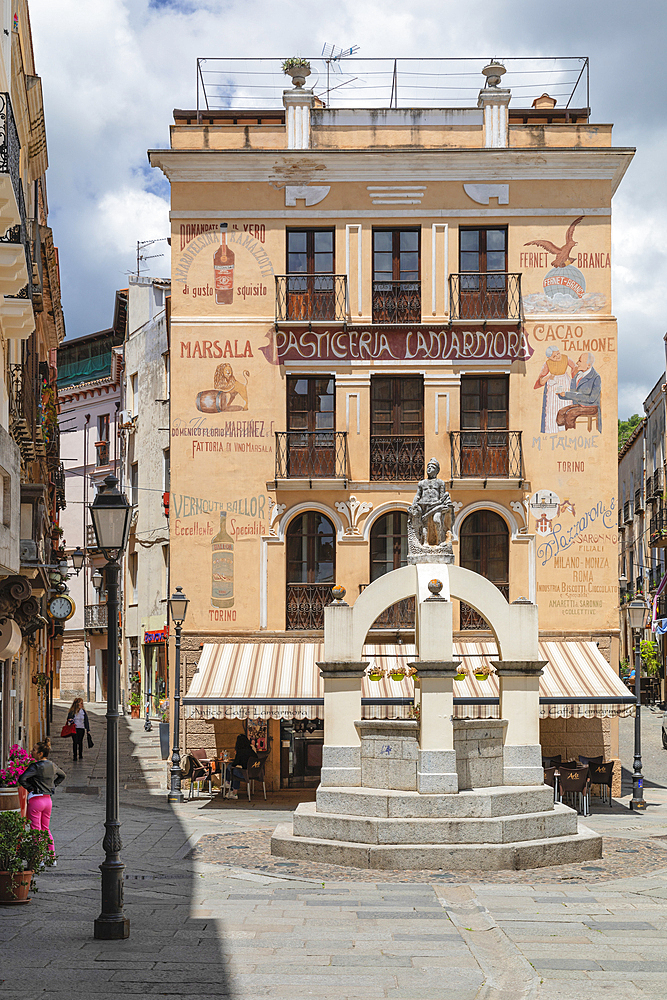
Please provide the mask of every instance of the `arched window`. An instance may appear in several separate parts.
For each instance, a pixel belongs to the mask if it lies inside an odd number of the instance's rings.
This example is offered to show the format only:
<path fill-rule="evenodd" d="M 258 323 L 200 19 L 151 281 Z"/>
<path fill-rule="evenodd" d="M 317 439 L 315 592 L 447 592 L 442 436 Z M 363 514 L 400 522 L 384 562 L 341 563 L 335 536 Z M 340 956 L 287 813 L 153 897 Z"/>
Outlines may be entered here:
<path fill-rule="evenodd" d="M 331 590 L 335 580 L 335 529 L 328 517 L 316 511 L 308 511 L 294 518 L 287 529 L 287 629 L 320 629 L 324 627 L 323 609 L 331 600 Z"/>
<path fill-rule="evenodd" d="M 372 526 L 370 538 L 370 577 L 371 583 L 389 572 L 407 565 L 407 514 L 403 511 L 392 511 L 377 519 Z M 414 598 L 408 598 L 389 607 L 374 623 L 374 627 L 414 627 L 415 617 Z"/>
<path fill-rule="evenodd" d="M 488 510 L 480 510 L 472 513 L 462 522 L 460 533 L 460 565 L 482 575 L 488 579 L 509 599 L 509 532 L 505 521 L 495 512 Z M 465 603 L 461 601 L 460 610 L 460 629 L 483 629 L 489 627 L 484 619 Z"/>

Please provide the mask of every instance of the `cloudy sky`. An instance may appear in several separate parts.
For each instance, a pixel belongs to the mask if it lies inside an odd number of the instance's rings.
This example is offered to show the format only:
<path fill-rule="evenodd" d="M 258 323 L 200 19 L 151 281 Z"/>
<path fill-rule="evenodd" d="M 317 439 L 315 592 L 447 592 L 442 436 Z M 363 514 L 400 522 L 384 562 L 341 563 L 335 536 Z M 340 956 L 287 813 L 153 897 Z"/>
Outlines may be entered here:
<path fill-rule="evenodd" d="M 664 83 L 660 73 L 667 33 L 667 8 L 663 0 L 562 0 L 556 5 L 530 0 L 365 0 L 99 0 L 29 0 L 37 69 L 43 80 L 50 164 L 48 175 L 50 221 L 60 253 L 66 325 L 70 338 L 107 327 L 111 323 L 114 291 L 126 284 L 126 273 L 134 268 L 136 242 L 168 235 L 168 187 L 161 173 L 148 167 L 146 149 L 168 146 L 173 107 L 194 108 L 197 56 L 262 56 L 317 55 L 325 42 L 360 46 L 359 56 L 436 56 L 469 55 L 486 57 L 589 55 L 591 62 L 591 103 L 594 122 L 614 122 L 614 145 L 637 147 L 637 155 L 614 200 L 613 309 L 619 320 L 619 413 L 623 417 L 635 412 L 665 366 L 662 336 L 667 328 L 667 258 L 665 184 L 667 129 Z M 168 256 L 149 261 L 151 274 L 168 275 Z M 164 242 L 145 253 L 159 253 L 167 248 Z"/>

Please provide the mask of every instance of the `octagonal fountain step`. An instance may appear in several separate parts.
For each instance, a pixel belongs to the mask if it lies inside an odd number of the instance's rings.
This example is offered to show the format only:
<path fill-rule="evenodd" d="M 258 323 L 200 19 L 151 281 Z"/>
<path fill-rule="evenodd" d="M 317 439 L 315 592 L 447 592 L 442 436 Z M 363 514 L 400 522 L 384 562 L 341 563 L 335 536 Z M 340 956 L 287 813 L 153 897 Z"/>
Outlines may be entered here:
<path fill-rule="evenodd" d="M 600 858 L 602 853 L 602 839 L 597 833 L 580 824 L 577 832 L 566 836 L 548 837 L 511 843 L 437 844 L 373 844 L 338 841 L 320 838 L 296 836 L 288 823 L 277 826 L 271 841 L 271 854 L 291 859 L 376 870 L 439 870 L 450 871 L 463 870 L 484 872 L 507 869 L 517 870 L 564 864 L 572 864 Z"/>
<path fill-rule="evenodd" d="M 518 815 L 551 811 L 553 807 L 553 788 L 542 784 L 534 786 L 499 786 L 460 792 L 456 794 L 422 794 L 414 792 L 358 787 L 340 788 L 319 786 L 316 794 L 317 812 L 353 816 L 400 818 L 464 818 L 468 819 Z"/>
<path fill-rule="evenodd" d="M 408 818 L 364 817 L 336 814 L 326 814 L 316 809 L 315 803 L 300 803 L 293 816 L 293 832 L 296 837 L 307 837 L 326 840 L 352 842 L 367 844 L 502 844 L 577 834 L 577 814 L 566 806 L 557 803 L 552 810 L 511 816 L 479 818 Z"/>

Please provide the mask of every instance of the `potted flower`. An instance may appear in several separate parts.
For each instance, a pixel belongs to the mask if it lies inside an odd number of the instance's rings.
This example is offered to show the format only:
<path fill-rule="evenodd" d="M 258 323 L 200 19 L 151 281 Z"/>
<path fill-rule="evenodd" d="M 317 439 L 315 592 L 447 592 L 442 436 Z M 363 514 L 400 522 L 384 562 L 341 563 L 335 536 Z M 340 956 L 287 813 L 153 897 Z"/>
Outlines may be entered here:
<path fill-rule="evenodd" d="M 385 671 L 373 665 L 369 670 L 369 678 L 371 681 L 375 681 L 379 682 L 385 675 Z"/>
<path fill-rule="evenodd" d="M 17 744 L 10 746 L 6 768 L 0 769 L 0 810 L 20 809 L 22 815 L 26 816 L 27 802 L 27 790 L 18 785 L 18 779 L 32 761 L 30 754 Z"/>
<path fill-rule="evenodd" d="M 474 673 L 477 680 L 482 681 L 486 681 L 490 675 L 491 671 L 489 667 L 481 666 L 476 668 Z"/>
<path fill-rule="evenodd" d="M 454 677 L 455 680 L 460 681 L 464 680 L 466 676 L 466 670 L 461 667 L 459 667 L 458 671 Z"/>
<path fill-rule="evenodd" d="M 48 831 L 32 830 L 28 821 L 17 812 L 6 811 L 0 813 L 0 905 L 13 905 L 29 902 L 29 892 L 38 890 L 34 879 L 34 874 L 46 867 L 53 865 L 56 859 L 52 851 Z"/>
<path fill-rule="evenodd" d="M 284 60 L 281 67 L 285 75 L 291 76 L 293 84 L 297 88 L 302 88 L 307 78 L 311 73 L 310 62 L 302 57 L 291 57 Z"/>
<path fill-rule="evenodd" d="M 135 692 L 130 695 L 129 701 L 131 712 L 131 718 L 136 719 L 140 718 L 141 710 L 141 698 L 140 694 Z"/>
<path fill-rule="evenodd" d="M 396 682 L 400 682 L 404 679 L 406 675 L 406 671 L 401 667 L 397 667 L 390 670 L 390 676 L 392 680 Z"/>

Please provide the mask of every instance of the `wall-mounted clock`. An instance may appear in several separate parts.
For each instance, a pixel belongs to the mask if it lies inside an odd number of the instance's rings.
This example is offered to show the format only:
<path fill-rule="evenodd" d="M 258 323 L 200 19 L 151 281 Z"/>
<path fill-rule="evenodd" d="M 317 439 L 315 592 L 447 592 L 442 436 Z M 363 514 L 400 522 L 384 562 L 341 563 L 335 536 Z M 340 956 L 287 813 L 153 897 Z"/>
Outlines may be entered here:
<path fill-rule="evenodd" d="M 48 610 L 51 617 L 59 621 L 64 621 L 69 620 L 74 614 L 76 609 L 73 599 L 67 595 L 62 594 L 52 598 L 48 606 Z"/>

